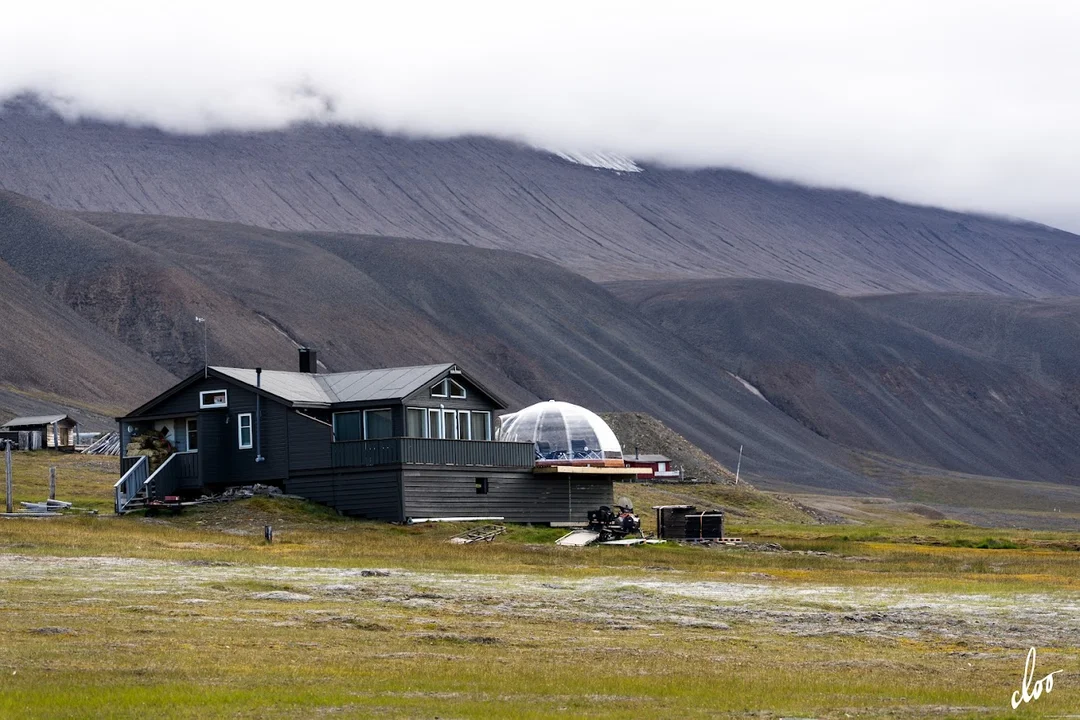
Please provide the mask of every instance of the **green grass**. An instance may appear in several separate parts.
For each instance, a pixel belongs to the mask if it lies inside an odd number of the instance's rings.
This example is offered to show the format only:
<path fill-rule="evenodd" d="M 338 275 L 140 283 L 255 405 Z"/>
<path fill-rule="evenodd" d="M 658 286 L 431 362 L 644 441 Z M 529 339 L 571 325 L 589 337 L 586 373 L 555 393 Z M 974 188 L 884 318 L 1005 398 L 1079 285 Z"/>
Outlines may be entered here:
<path fill-rule="evenodd" d="M 620 486 L 648 519 L 647 507 L 684 497 L 733 509 L 729 531 L 756 543 L 779 542 L 787 553 L 678 546 L 559 548 L 552 543 L 564 530 L 515 524 L 493 542 L 456 546 L 446 540 L 470 526 L 457 524 L 402 526 L 348 520 L 309 502 L 263 498 L 197 508 L 176 517 L 77 515 L 43 521 L 15 519 L 0 523 L 0 717 L 243 718 L 371 717 L 532 718 L 632 715 L 643 717 L 1011 717 L 1007 696 L 1018 683 L 1027 642 L 953 625 L 903 632 L 875 623 L 844 625 L 842 615 L 887 610 L 887 597 L 950 598 L 976 607 L 1053 601 L 1075 605 L 1080 595 L 1080 538 L 1072 533 L 989 530 L 947 520 L 828 526 L 810 524 L 798 508 L 770 496 L 737 487 Z M 59 466 L 59 497 L 86 507 L 110 508 L 116 461 L 38 453 L 17 456 L 16 489 L 21 498 L 42 499 L 50 463 Z M 1074 627 L 1040 650 L 1040 668 L 1067 668 L 1053 692 L 1014 717 L 1061 716 L 1080 706 L 1080 649 Z M 773 589 L 773 601 L 707 600 L 640 585 L 640 581 Z M 268 600 L 272 592 L 296 593 L 309 600 Z M 799 625 L 805 612 L 823 614 L 822 624 Z M 276 527 L 272 546 L 261 539 L 264 524 Z M 391 568 L 389 578 L 356 571 Z"/>
<path fill-rule="evenodd" d="M 50 451 L 24 452 L 15 451 L 13 455 L 13 493 L 15 509 L 20 509 L 19 502 L 40 502 L 48 498 L 50 467 L 57 467 L 56 499 L 75 503 L 80 508 L 112 512 L 114 504 L 112 486 L 119 478 L 119 461 L 117 457 L 96 456 Z"/>

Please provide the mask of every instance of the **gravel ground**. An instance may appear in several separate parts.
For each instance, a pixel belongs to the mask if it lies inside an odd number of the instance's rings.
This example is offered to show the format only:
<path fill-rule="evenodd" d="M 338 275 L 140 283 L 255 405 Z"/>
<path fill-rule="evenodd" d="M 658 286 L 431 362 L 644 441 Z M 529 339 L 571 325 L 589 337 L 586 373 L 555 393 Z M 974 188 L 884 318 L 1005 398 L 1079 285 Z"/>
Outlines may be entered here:
<path fill-rule="evenodd" d="M 1075 593 L 1037 594 L 980 594 L 918 593 L 897 589 L 819 585 L 793 585 L 760 573 L 734 575 L 730 583 L 679 579 L 679 572 L 647 570 L 637 579 L 544 579 L 525 576 L 444 574 L 385 569 L 348 569 L 237 565 L 203 562 L 170 562 L 99 557 L 69 558 L 0 555 L 0 581 L 62 581 L 86 603 L 109 603 L 125 606 L 168 603 L 229 607 L 228 599 L 205 597 L 207 584 L 276 583 L 289 589 L 239 593 L 251 600 L 274 601 L 301 607 L 312 602 L 339 602 L 347 609 L 350 600 L 471 616 L 479 628 L 485 623 L 548 618 L 608 629 L 662 631 L 677 627 L 728 629 L 733 626 L 801 636 L 844 635 L 884 639 L 901 638 L 957 642 L 1006 648 L 1035 646 L 1080 647 L 1080 596 Z"/>

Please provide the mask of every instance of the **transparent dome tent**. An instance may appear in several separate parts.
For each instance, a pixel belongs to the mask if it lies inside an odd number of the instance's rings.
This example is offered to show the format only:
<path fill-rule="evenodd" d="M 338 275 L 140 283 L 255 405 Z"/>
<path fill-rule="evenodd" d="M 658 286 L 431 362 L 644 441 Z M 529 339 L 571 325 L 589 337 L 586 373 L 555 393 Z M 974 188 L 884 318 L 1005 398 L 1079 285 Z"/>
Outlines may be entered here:
<path fill-rule="evenodd" d="M 564 402 L 552 400 L 530 406 L 518 412 L 500 416 L 501 426 L 498 433 L 498 439 L 511 442 L 530 442 L 535 444 L 538 464 L 570 464 L 601 465 L 623 467 L 623 457 L 620 445 L 613 431 L 598 415 L 582 407 Z"/>

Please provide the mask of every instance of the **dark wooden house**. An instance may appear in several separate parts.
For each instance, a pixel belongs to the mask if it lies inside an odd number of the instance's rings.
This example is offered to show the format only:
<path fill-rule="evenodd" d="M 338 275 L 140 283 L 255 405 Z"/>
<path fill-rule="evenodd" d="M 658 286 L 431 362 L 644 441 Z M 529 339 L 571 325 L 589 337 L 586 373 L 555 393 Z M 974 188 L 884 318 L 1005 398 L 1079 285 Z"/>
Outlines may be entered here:
<path fill-rule="evenodd" d="M 139 506 L 141 498 L 194 497 L 235 485 L 270 484 L 354 516 L 398 521 L 436 517 L 502 517 L 509 521 L 539 522 L 584 520 L 589 509 L 611 504 L 613 475 L 534 473 L 535 445 L 493 441 L 495 413 L 506 405 L 454 363 L 338 373 L 316 373 L 315 351 L 301 349 L 300 372 L 220 367 L 200 371 L 118 420 L 120 426 L 123 476 L 116 486 L 117 512 Z"/>
<path fill-rule="evenodd" d="M 77 422 L 66 415 L 52 415 L 48 416 L 17 417 L 0 426 L 0 433 L 5 438 L 19 444 L 18 433 L 40 433 L 40 447 L 64 450 L 74 450 L 76 443 L 76 434 Z"/>

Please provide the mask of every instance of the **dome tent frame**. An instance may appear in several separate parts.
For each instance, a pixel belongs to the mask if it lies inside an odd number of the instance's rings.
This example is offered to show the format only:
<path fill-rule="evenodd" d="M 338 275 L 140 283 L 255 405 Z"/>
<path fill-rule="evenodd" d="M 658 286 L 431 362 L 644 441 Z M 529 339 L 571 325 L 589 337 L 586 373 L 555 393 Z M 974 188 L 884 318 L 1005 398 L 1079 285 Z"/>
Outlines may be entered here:
<path fill-rule="evenodd" d="M 622 449 L 613 431 L 600 417 L 588 409 L 566 402 L 552 400 L 535 404 L 515 413 L 500 416 L 501 424 L 498 435 L 501 440 L 515 442 L 530 442 L 535 445 L 537 465 L 584 465 L 612 467 L 624 467 Z"/>

